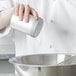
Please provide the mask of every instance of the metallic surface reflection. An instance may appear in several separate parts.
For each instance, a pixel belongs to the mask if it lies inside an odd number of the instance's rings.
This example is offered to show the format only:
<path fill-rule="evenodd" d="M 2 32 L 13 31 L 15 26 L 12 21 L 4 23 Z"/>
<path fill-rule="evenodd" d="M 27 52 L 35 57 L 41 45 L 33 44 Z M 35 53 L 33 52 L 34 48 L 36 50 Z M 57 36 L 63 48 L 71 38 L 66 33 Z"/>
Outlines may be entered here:
<path fill-rule="evenodd" d="M 76 55 L 72 54 L 37 54 L 35 55 L 30 55 L 24 56 L 13 58 L 8 61 L 13 64 L 14 64 L 16 70 L 18 74 L 18 76 L 76 76 Z"/>

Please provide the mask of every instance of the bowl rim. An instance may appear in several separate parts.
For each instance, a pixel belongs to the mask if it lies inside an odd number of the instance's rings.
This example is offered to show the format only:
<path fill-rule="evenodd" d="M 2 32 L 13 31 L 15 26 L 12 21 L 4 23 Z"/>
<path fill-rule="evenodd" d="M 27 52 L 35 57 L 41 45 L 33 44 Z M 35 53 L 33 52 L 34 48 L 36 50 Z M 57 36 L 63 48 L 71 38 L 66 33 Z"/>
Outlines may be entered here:
<path fill-rule="evenodd" d="M 19 66 L 28 67 L 35 67 L 33 68 L 41 67 L 45 68 L 48 67 L 64 67 L 75 66 L 76 64 L 72 64 L 60 65 L 56 64 L 58 65 L 36 65 L 24 64 L 18 63 L 13 61 L 16 60 L 14 59 L 21 57 L 23 57 L 27 56 L 25 57 L 29 56 L 42 55 L 57 55 L 55 54 L 60 55 L 58 54 L 63 55 L 76 55 L 75 53 L 67 53 L 69 54 L 65 53 L 54 53 L 48 54 L 50 53 L 46 54 L 45 53 L 41 54 L 32 54 L 20 56 L 11 58 L 7 61 L 10 61 L 8 62 L 14 65 L 15 67 L 15 65 Z"/>

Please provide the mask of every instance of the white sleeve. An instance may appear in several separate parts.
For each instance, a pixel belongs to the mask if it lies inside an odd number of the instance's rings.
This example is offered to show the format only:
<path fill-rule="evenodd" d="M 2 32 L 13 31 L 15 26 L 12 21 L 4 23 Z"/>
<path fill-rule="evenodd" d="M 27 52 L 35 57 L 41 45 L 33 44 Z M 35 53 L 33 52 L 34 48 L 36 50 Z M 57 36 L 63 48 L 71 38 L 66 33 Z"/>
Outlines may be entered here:
<path fill-rule="evenodd" d="M 12 28 L 11 27 L 7 27 L 4 31 L 0 32 L 0 38 L 4 37 L 4 36 L 8 35 Z"/>
<path fill-rule="evenodd" d="M 11 6 L 11 0 L 0 0 L 0 10 L 5 10 L 11 8 L 12 4 Z"/>
<path fill-rule="evenodd" d="M 0 0 L 0 11 L 10 9 L 12 7 L 13 3 L 13 1 L 11 0 Z M 11 27 L 9 26 L 4 30 L 0 31 L 0 38 L 5 36 L 8 35 L 11 29 Z"/>
<path fill-rule="evenodd" d="M 20 0 L 0 0 L 0 11 L 5 10 L 7 10 L 16 5 L 19 1 Z M 5 36 L 9 34 L 9 32 L 13 29 L 9 26 L 4 30 L 0 31 L 0 38 Z"/>

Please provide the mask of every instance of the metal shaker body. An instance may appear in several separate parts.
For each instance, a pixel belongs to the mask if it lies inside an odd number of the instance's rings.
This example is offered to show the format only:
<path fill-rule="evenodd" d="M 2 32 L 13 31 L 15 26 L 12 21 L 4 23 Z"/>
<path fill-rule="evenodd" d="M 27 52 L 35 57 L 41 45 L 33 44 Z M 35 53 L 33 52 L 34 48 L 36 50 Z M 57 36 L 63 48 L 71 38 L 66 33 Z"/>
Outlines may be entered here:
<path fill-rule="evenodd" d="M 15 15 L 13 15 L 11 19 L 11 20 L 10 24 L 12 28 L 23 32 L 27 34 L 28 35 L 32 36 L 33 37 L 37 37 L 39 34 L 43 26 L 43 19 L 41 18 L 38 19 L 40 20 L 36 21 L 31 15 L 30 18 L 29 23 L 27 23 L 23 21 L 19 21 L 18 17 Z"/>

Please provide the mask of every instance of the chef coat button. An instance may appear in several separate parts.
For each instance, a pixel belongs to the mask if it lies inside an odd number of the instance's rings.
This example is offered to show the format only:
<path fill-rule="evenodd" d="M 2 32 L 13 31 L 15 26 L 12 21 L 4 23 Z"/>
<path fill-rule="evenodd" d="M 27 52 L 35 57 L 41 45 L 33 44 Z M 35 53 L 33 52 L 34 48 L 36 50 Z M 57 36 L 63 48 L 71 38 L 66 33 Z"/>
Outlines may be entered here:
<path fill-rule="evenodd" d="M 52 48 L 52 45 L 50 45 L 50 48 Z"/>
<path fill-rule="evenodd" d="M 51 23 L 54 23 L 54 20 L 51 20 Z"/>

